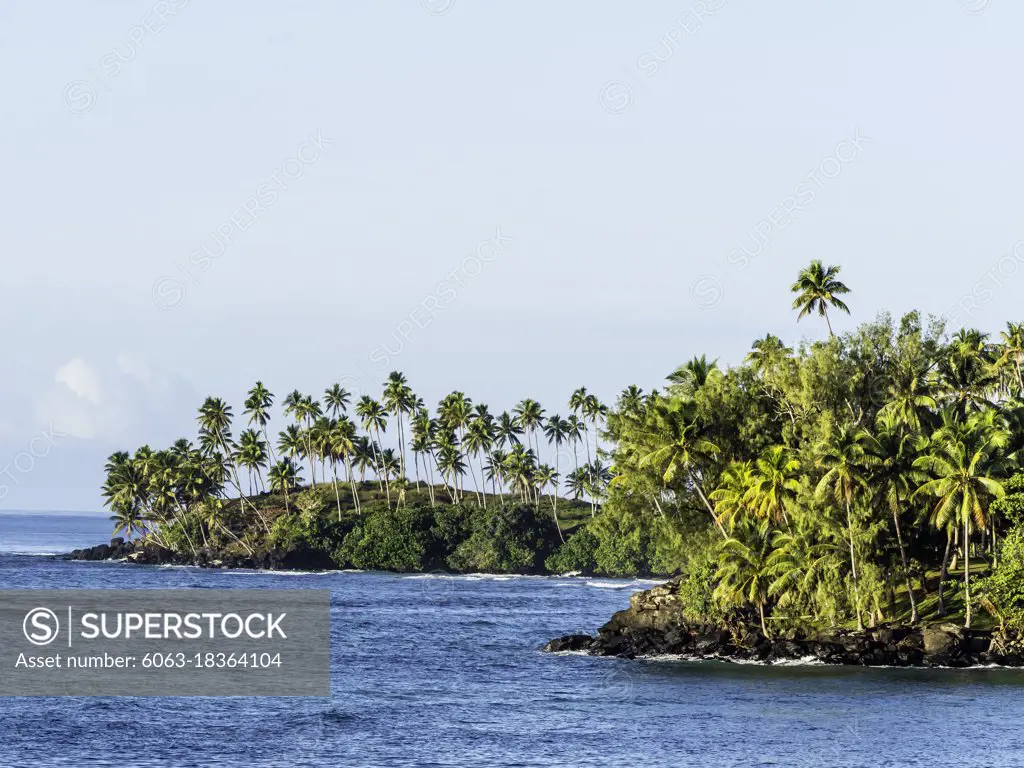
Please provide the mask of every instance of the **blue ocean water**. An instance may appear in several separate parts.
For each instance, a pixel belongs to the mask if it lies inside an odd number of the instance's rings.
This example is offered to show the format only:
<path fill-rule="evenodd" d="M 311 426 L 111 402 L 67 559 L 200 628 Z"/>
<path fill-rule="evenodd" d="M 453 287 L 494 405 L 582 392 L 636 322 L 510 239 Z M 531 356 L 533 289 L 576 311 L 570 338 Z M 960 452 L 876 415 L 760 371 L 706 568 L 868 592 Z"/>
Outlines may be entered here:
<path fill-rule="evenodd" d="M 408 576 L 374 573 L 282 574 L 73 562 L 17 553 L 58 551 L 106 540 L 110 524 L 100 519 L 0 515 L 0 588 L 329 588 L 332 592 L 332 695 L 330 699 L 0 698 L 0 766 L 226 766 L 280 768 L 295 766 L 647 766 L 933 766 L 939 764 L 1003 767 L 1024 765 L 1020 725 L 1024 711 L 1024 670 L 876 670 L 817 666 L 770 667 L 672 661 L 627 661 L 541 653 L 538 648 L 555 635 L 595 629 L 650 582 L 596 579 L 465 576 Z"/>

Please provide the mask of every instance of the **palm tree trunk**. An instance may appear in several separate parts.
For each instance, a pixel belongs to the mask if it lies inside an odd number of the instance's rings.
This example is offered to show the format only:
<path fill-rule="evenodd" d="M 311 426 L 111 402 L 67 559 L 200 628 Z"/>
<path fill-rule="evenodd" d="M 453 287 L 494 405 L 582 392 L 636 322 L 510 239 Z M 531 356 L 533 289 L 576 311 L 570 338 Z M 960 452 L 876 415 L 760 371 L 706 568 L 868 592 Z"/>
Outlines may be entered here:
<path fill-rule="evenodd" d="M 358 513 L 360 510 L 360 504 L 358 492 L 354 480 L 353 471 L 350 458 L 347 453 L 344 458 L 348 480 L 350 487 L 350 491 L 353 497 L 354 508 Z"/>
<path fill-rule="evenodd" d="M 766 638 L 770 638 L 770 634 L 767 628 L 765 621 L 764 606 L 763 602 L 759 602 L 758 605 L 759 614 L 760 618 L 760 622 L 763 633 Z"/>
<path fill-rule="evenodd" d="M 688 466 L 687 471 L 693 485 L 724 539 L 728 539 L 729 537 L 714 511 L 712 506 L 703 492 L 697 479 L 692 471 Z"/>
<path fill-rule="evenodd" d="M 338 522 L 341 523 L 342 511 L 340 501 L 340 493 L 338 485 L 337 470 L 336 463 L 332 460 L 331 464 L 332 474 L 332 479 L 335 492 L 338 512 Z"/>
<path fill-rule="evenodd" d="M 939 617 L 946 616 L 946 609 L 944 601 L 944 583 L 948 576 L 948 568 L 953 542 L 951 534 L 947 527 L 947 542 L 940 570 L 938 590 L 938 608 L 937 612 Z"/>
<path fill-rule="evenodd" d="M 970 581 L 970 550 L 969 529 L 970 519 L 969 515 L 965 515 L 964 524 L 964 574 L 965 596 L 965 628 L 970 629 L 972 616 L 971 604 Z"/>
<path fill-rule="evenodd" d="M 854 584 L 855 603 L 857 618 L 857 627 L 859 631 L 864 631 L 859 596 L 859 585 L 856 565 L 856 561 L 853 536 L 852 517 L 851 512 L 850 503 L 847 499 L 845 503 L 847 516 L 848 528 L 848 538 L 851 561 L 851 567 Z"/>
<path fill-rule="evenodd" d="M 893 507 L 892 511 L 897 538 L 901 559 L 906 581 L 908 595 L 911 606 L 911 623 L 916 624 L 919 620 L 919 616 L 910 575 L 909 568 L 899 522 L 897 510 Z"/>
<path fill-rule="evenodd" d="M 823 314 L 825 318 L 831 338 L 835 337 L 827 312 L 827 310 L 823 310 Z"/>

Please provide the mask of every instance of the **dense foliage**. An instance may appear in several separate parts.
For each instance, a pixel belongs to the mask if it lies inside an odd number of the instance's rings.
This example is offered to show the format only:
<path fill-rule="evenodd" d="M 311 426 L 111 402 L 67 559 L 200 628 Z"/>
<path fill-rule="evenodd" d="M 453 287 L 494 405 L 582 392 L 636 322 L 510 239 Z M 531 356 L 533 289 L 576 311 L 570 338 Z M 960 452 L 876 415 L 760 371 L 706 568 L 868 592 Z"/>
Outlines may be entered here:
<path fill-rule="evenodd" d="M 829 311 L 849 312 L 838 268 L 814 262 L 792 284 L 798 318 L 817 314 L 826 320 L 828 338 L 791 347 L 771 333 L 756 341 L 742 364 L 726 368 L 700 354 L 671 373 L 662 389 L 626 388 L 610 410 L 581 388 L 569 399 L 570 416 L 549 415 L 530 398 L 498 416 L 456 391 L 442 400 L 433 416 L 397 372 L 390 376 L 380 401 L 364 396 L 349 410 L 351 396 L 335 384 L 319 401 L 295 391 L 284 400 L 284 413 L 292 418 L 272 449 L 267 427 L 274 397 L 258 383 L 244 404 L 249 427 L 233 438 L 231 408 L 213 397 L 200 408 L 198 445 L 182 440 L 166 451 L 141 450 L 111 456 L 105 491 L 119 530 L 141 533 L 179 552 L 224 547 L 253 553 L 275 547 L 315 548 L 341 567 L 423 570 L 596 573 L 618 575 L 683 573 L 679 590 L 692 619 L 714 621 L 735 613 L 756 617 L 766 633 L 809 623 L 862 626 L 884 620 L 908 621 L 962 612 L 969 627 L 979 605 L 1001 622 L 1024 624 L 1024 594 L 1018 595 L 1024 570 L 1024 475 L 1017 474 L 1024 435 L 1024 325 L 1010 323 L 997 339 L 971 328 L 949 335 L 941 321 L 912 312 L 896 321 L 886 314 L 843 335 L 833 334 Z M 384 447 L 382 435 L 395 425 L 397 447 Z M 294 497 L 303 482 L 301 464 L 308 468 L 311 488 Z"/>

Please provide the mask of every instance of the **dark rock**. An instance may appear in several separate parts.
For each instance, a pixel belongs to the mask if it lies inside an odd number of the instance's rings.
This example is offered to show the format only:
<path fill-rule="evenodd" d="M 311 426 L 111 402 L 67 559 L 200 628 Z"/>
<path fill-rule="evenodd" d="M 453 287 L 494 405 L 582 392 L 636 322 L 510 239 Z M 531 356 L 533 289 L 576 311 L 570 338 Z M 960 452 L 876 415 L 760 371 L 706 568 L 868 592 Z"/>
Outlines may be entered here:
<path fill-rule="evenodd" d="M 565 652 L 570 651 L 575 652 L 588 650 L 594 639 L 590 635 L 576 634 L 561 637 L 551 641 L 543 649 L 548 652 Z"/>

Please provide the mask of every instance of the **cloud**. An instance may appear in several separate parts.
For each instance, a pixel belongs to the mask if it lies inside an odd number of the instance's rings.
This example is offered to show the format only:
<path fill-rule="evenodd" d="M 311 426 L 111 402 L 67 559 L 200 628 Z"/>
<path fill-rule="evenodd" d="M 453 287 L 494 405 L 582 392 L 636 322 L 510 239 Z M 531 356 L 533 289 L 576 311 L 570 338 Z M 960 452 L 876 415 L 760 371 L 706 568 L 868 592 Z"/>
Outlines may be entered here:
<path fill-rule="evenodd" d="M 43 390 L 35 399 L 35 415 L 38 422 L 83 440 L 126 441 L 140 440 L 147 441 L 161 437 L 168 426 L 169 408 L 179 408 L 182 398 L 191 397 L 181 386 L 145 361 L 120 354 L 112 364 L 100 365 L 77 356 L 59 367 L 54 374 L 53 385 Z"/>
<path fill-rule="evenodd" d="M 101 404 L 102 392 L 99 378 L 93 369 L 78 356 L 57 369 L 54 379 L 58 384 L 63 384 L 76 395 L 89 401 L 95 405 Z"/>

